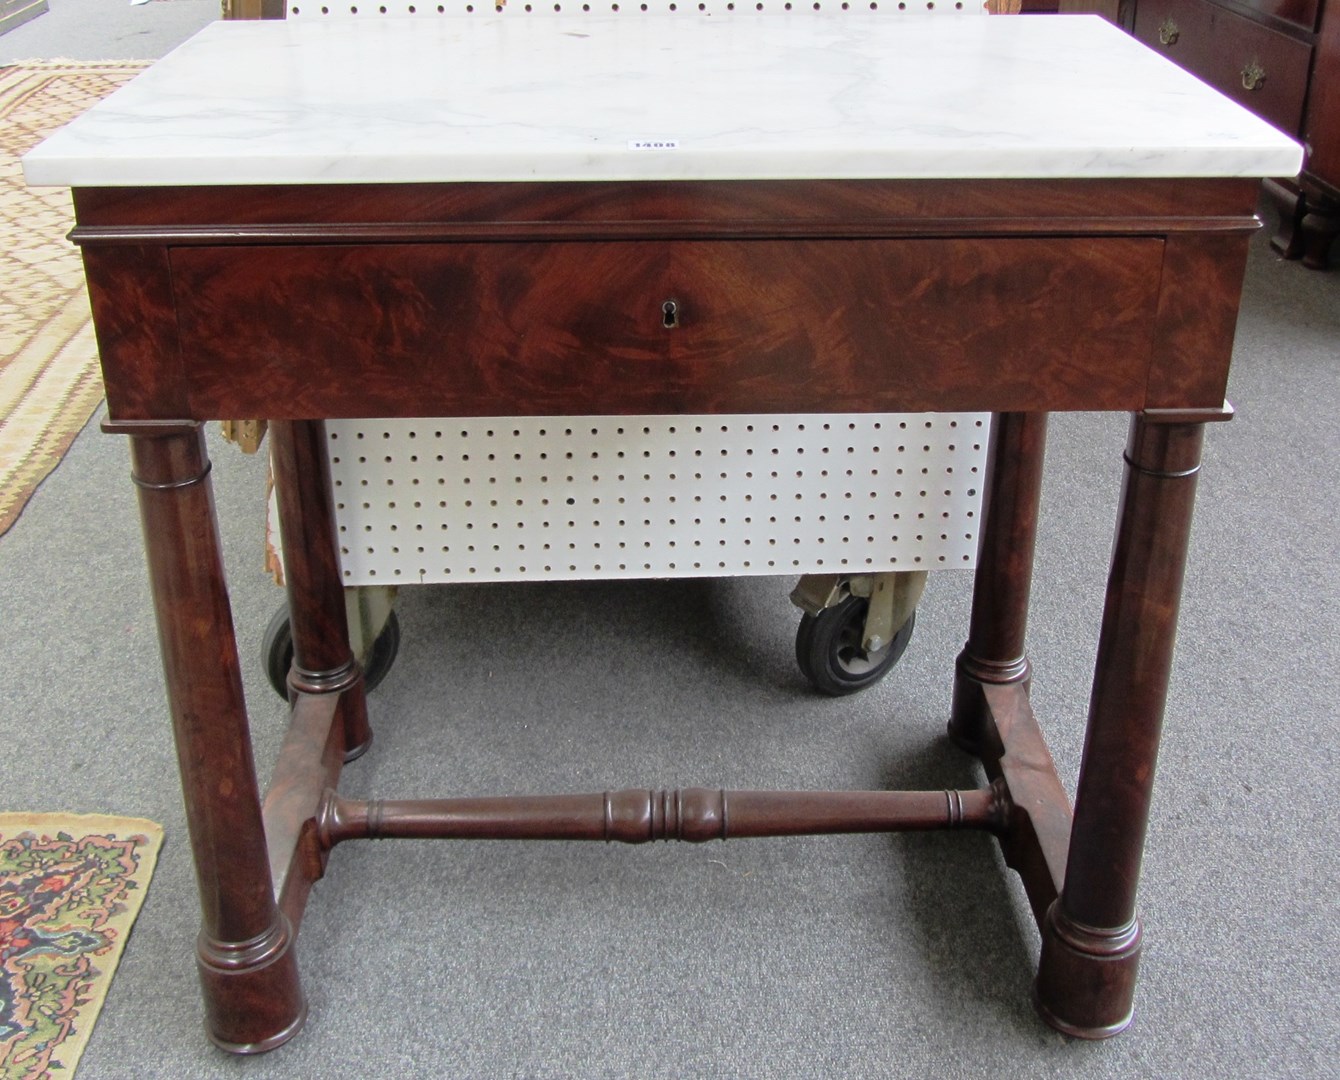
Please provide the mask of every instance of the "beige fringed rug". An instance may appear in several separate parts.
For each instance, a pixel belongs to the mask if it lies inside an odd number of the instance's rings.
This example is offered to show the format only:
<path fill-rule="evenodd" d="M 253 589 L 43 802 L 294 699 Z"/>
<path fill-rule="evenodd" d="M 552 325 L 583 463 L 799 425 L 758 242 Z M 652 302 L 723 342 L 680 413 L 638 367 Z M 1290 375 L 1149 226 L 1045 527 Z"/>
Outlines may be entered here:
<path fill-rule="evenodd" d="M 70 197 L 66 188 L 27 188 L 18 159 L 42 139 L 143 70 L 145 63 L 37 61 L 0 69 L 0 534 L 12 525 L 38 485 L 58 463 L 103 396 L 79 253 L 65 238 L 72 224 Z"/>
<path fill-rule="evenodd" d="M 144 898 L 164 834 L 161 826 L 149 820 L 98 815 L 0 813 L 0 1079 L 37 1080 L 73 1076 Z"/>

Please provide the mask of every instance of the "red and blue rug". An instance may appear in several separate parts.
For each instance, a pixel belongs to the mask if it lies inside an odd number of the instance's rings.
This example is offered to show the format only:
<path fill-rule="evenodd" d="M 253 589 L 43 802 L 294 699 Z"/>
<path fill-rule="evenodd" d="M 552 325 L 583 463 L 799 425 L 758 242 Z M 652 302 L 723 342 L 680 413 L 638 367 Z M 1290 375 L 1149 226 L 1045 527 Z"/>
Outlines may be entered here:
<path fill-rule="evenodd" d="M 0 1080 L 36 1080 L 73 1075 L 144 897 L 162 841 L 162 827 L 148 820 L 94 815 L 0 814 Z"/>

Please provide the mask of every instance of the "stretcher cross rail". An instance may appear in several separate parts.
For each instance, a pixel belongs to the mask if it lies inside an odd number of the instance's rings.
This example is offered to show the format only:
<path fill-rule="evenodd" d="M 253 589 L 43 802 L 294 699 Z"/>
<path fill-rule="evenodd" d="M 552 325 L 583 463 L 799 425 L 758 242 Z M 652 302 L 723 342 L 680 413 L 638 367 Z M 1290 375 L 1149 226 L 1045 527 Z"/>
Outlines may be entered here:
<path fill-rule="evenodd" d="M 316 819 L 316 833 L 324 849 L 348 839 L 472 839 L 579 840 L 641 844 L 656 841 L 703 842 L 747 838 L 968 828 L 1004 832 L 1008 807 L 995 788 L 964 791 L 750 791 L 690 788 L 677 790 L 632 789 L 592 794 L 422 800 L 347 800 L 328 790 Z"/>

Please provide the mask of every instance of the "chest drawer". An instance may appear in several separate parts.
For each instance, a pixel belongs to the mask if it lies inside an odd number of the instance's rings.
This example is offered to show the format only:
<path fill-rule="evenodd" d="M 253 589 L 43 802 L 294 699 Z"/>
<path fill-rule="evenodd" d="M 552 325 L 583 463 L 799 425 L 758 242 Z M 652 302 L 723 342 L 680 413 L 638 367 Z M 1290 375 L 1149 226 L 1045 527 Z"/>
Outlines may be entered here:
<path fill-rule="evenodd" d="M 171 260 L 180 339 L 193 416 L 270 415 L 281 400 L 291 416 L 535 415 L 948 410 L 1039 408 L 1138 408 L 1143 404 L 1163 245 L 1152 238 L 1106 237 L 1088 240 L 1054 238 L 442 243 L 174 249 Z"/>
<path fill-rule="evenodd" d="M 1291 24 L 1306 33 L 1316 30 L 1323 0 L 1243 0 L 1246 6 L 1255 12 L 1259 12 L 1263 17 L 1276 19 Z"/>
<path fill-rule="evenodd" d="M 1300 132 L 1311 59 L 1311 45 L 1202 0 L 1142 0 L 1136 11 L 1134 36 L 1287 133 Z"/>

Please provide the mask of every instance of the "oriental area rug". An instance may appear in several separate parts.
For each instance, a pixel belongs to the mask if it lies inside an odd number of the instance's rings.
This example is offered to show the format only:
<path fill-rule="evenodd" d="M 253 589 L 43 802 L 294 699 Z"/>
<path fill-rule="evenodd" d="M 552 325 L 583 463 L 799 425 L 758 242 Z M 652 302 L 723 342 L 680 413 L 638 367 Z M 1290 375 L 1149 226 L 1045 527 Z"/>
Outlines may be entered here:
<path fill-rule="evenodd" d="M 28 150 L 144 69 L 146 63 L 37 61 L 0 68 L 0 535 L 11 526 L 39 484 L 57 464 L 100 401 L 102 392 L 89 308 L 78 250 L 64 238 L 73 224 L 69 190 L 64 188 L 27 188 L 18 160 Z"/>
<path fill-rule="evenodd" d="M 73 1076 L 152 876 L 163 834 L 161 826 L 149 820 L 92 815 L 0 814 L 0 1080 L 48 1080 Z"/>

